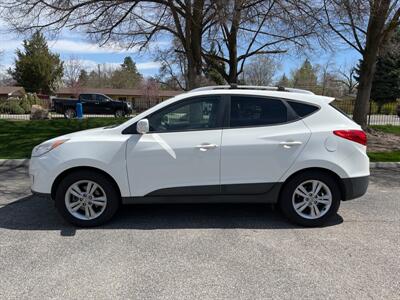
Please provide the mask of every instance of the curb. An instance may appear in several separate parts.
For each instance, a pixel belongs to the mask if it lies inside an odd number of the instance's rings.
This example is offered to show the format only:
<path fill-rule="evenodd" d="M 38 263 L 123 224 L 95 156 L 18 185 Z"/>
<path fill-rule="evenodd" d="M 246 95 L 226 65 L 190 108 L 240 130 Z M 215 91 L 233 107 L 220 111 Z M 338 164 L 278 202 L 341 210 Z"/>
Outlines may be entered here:
<path fill-rule="evenodd" d="M 29 167 L 29 159 L 0 159 L 0 167 Z M 378 168 L 400 168 L 400 162 L 370 162 L 370 167 L 371 169 Z"/>
<path fill-rule="evenodd" d="M 20 167 L 28 167 L 29 165 L 29 159 L 0 159 L 0 167 L 9 167 L 13 168 Z"/>
<path fill-rule="evenodd" d="M 400 162 L 370 162 L 370 168 L 400 168 Z"/>

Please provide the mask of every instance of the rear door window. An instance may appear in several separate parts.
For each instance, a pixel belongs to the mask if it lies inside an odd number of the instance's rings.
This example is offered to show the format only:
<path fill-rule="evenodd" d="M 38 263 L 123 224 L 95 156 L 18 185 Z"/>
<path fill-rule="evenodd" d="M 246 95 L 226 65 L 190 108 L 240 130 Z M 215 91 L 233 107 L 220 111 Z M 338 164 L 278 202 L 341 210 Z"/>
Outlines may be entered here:
<path fill-rule="evenodd" d="M 230 123 L 231 128 L 241 127 L 271 125 L 288 122 L 288 113 L 286 105 L 281 100 L 258 97 L 244 96 L 231 96 Z"/>

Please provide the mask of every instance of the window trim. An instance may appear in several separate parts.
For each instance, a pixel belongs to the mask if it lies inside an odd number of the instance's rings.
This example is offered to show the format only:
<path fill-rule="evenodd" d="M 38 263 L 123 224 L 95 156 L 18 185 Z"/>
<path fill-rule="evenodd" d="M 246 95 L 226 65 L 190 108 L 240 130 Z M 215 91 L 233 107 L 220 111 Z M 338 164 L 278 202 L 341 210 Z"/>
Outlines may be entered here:
<path fill-rule="evenodd" d="M 217 126 L 213 128 L 192 129 L 182 130 L 158 131 L 149 131 L 148 134 L 159 133 L 168 133 L 187 132 L 202 131 L 215 130 L 219 130 L 223 129 L 223 125 L 225 124 L 226 114 L 225 110 L 227 98 L 226 95 L 215 95 L 210 95 L 194 96 L 183 99 L 173 103 L 154 112 L 141 119 L 149 119 L 153 115 L 161 112 L 168 109 L 168 110 L 174 107 L 183 105 L 198 101 L 199 99 L 216 98 L 217 102 Z M 140 134 L 136 130 L 136 125 L 139 120 L 123 130 L 121 134 Z"/>

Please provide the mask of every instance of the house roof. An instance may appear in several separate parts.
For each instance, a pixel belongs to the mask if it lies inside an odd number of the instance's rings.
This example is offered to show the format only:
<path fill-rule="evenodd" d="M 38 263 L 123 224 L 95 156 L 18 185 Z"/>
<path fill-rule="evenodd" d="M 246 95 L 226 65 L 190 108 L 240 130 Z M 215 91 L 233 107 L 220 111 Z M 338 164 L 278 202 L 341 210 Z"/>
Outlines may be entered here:
<path fill-rule="evenodd" d="M 124 89 L 102 88 L 88 88 L 84 87 L 72 88 L 65 87 L 57 90 L 56 94 L 60 95 L 65 94 L 71 94 L 92 93 L 96 93 L 103 94 L 111 96 L 141 96 L 145 95 L 144 91 L 139 89 Z M 164 90 L 157 91 L 157 95 L 161 97 L 172 97 L 182 93 L 182 91 Z"/>
<path fill-rule="evenodd" d="M 25 93 L 25 91 L 23 87 L 19 86 L 0 86 L 0 95 L 5 95 L 10 96 L 17 92 L 24 93 Z"/>

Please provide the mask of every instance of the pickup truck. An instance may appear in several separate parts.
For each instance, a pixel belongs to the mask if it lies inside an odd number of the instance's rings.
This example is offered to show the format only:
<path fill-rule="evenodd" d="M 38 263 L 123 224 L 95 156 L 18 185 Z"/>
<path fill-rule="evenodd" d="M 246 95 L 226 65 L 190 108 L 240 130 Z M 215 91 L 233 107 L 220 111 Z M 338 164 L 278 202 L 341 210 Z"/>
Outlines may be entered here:
<path fill-rule="evenodd" d="M 54 111 L 58 113 L 63 114 L 65 118 L 70 119 L 76 117 L 76 103 L 79 101 L 82 105 L 84 114 L 112 114 L 116 117 L 122 117 L 131 113 L 132 113 L 132 108 L 130 103 L 121 101 L 117 101 L 112 99 L 104 94 L 89 93 L 87 94 L 80 94 L 78 98 L 53 98 L 52 102 Z"/>

